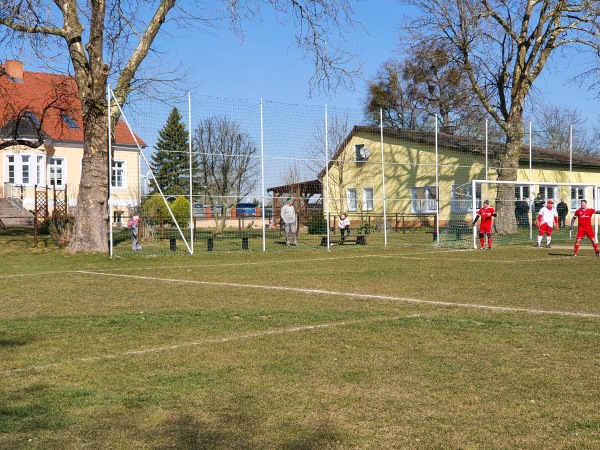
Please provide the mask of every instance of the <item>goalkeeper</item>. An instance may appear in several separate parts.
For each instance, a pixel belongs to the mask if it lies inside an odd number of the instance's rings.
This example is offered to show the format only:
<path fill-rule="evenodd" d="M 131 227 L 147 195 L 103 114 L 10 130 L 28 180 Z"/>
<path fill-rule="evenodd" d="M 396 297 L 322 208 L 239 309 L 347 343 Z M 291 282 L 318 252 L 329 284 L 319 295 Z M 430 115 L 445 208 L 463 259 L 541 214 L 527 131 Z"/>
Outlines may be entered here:
<path fill-rule="evenodd" d="M 478 211 L 472 225 L 475 226 L 478 220 L 481 219 L 479 230 L 480 250 L 484 250 L 485 246 L 485 236 L 487 235 L 488 250 L 491 250 L 492 246 L 492 238 L 491 231 L 493 222 L 493 218 L 497 216 L 495 209 L 489 206 L 489 200 L 485 200 L 483 203 L 483 207 Z"/>
<path fill-rule="evenodd" d="M 553 200 L 550 199 L 545 206 L 540 209 L 537 216 L 536 225 L 539 229 L 536 247 L 542 247 L 542 240 L 545 233 L 546 236 L 546 248 L 551 248 L 551 237 L 554 228 L 558 228 L 558 214 L 557 209 L 553 208 Z"/>

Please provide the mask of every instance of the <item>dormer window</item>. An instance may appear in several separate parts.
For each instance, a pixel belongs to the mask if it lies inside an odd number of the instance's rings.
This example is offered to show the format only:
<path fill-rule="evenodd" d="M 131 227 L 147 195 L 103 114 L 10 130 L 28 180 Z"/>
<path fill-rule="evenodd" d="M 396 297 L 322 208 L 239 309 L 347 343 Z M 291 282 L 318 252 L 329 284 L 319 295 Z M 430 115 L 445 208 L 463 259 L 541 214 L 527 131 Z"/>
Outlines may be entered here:
<path fill-rule="evenodd" d="M 26 111 L 23 113 L 23 117 L 29 120 L 34 126 L 38 127 L 40 126 L 40 122 L 39 121 L 34 114 L 30 111 Z"/>
<path fill-rule="evenodd" d="M 67 124 L 67 126 L 71 128 L 76 129 L 80 128 L 79 126 L 71 116 L 67 114 L 61 114 L 61 117 L 63 121 Z"/>

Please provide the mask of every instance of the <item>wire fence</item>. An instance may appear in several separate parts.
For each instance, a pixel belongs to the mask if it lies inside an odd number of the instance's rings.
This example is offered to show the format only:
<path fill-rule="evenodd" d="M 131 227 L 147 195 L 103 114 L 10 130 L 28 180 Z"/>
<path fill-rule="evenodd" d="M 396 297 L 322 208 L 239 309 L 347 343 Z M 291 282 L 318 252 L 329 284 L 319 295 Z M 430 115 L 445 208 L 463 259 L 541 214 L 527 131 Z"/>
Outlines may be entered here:
<path fill-rule="evenodd" d="M 501 133 L 487 121 L 440 126 L 434 116 L 418 130 L 390 129 L 382 123 L 369 123 L 362 111 L 323 106 L 312 106 L 209 97 L 187 98 L 175 103 L 147 102 L 122 113 L 140 143 L 139 151 L 114 152 L 111 176 L 111 255 L 132 251 L 131 231 L 126 225 L 135 214 L 141 216 L 140 235 L 143 253 L 225 251 L 281 251 L 291 246 L 326 249 L 334 245 L 400 246 L 405 245 L 472 246 L 473 198 L 479 205 L 488 192 L 472 192 L 472 180 L 491 180 L 498 176 L 498 160 L 505 142 Z M 595 197 L 592 186 L 600 183 L 596 174 L 600 162 L 598 158 L 536 147 L 534 131 L 525 136 L 517 179 L 523 183 L 515 185 L 515 201 L 525 201 L 531 210 L 536 193 L 542 190 L 545 199 L 566 197 L 572 212 L 581 196 Z M 282 212 L 289 199 L 293 203 L 296 233 L 286 236 Z M 350 235 L 342 240 L 338 224 L 342 212 L 350 219 Z M 586 193 L 552 186 L 552 181 L 584 186 Z M 515 233 L 506 243 L 531 240 L 531 233 Z"/>

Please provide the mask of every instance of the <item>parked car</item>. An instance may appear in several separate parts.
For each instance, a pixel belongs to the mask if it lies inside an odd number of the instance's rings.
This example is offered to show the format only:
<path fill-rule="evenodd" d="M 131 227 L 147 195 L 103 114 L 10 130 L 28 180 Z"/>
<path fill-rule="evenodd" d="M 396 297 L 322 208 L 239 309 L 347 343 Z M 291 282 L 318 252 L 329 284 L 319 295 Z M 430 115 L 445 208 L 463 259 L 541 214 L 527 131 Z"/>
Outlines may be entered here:
<path fill-rule="evenodd" d="M 256 215 L 256 209 L 259 205 L 255 203 L 239 203 L 236 208 L 236 216 L 239 217 L 255 217 Z"/>
<path fill-rule="evenodd" d="M 208 218 L 208 211 L 212 212 L 210 216 L 212 219 L 214 216 L 214 209 L 211 205 L 207 205 L 193 204 L 193 215 L 197 218 L 201 219 Z M 223 212 L 223 206 L 217 204 L 216 209 L 218 216 L 221 216 Z"/>

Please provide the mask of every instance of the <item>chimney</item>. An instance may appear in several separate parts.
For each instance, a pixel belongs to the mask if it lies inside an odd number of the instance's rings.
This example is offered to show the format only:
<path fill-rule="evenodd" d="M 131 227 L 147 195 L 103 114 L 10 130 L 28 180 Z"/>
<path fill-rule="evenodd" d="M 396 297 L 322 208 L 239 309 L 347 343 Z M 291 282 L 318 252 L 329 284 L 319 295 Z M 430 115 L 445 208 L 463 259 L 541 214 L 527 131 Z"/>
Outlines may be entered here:
<path fill-rule="evenodd" d="M 14 60 L 6 60 L 4 66 L 5 71 L 8 76 L 14 81 L 23 81 L 23 62 Z"/>

